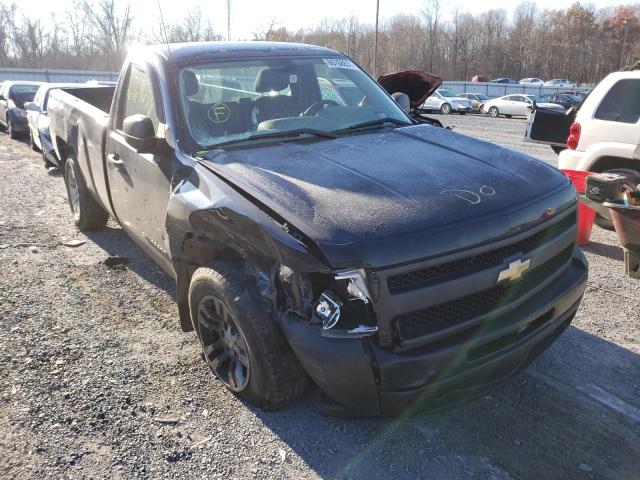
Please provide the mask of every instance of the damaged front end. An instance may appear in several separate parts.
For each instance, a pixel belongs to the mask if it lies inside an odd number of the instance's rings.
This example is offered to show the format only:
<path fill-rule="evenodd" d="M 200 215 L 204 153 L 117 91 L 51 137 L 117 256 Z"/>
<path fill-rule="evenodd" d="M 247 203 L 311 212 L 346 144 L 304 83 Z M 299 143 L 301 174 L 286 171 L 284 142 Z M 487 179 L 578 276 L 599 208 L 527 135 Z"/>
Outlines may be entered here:
<path fill-rule="evenodd" d="M 286 266 L 281 266 L 278 273 L 278 281 L 280 288 L 279 308 L 283 315 L 294 315 L 302 322 L 312 328 L 317 329 L 321 336 L 331 338 L 360 338 L 374 335 L 378 329 L 375 320 L 375 314 L 370 300 L 371 296 L 365 280 L 365 272 L 358 270 L 342 271 L 331 274 L 299 273 Z"/>
<path fill-rule="evenodd" d="M 297 272 L 286 266 L 281 266 L 277 274 L 278 292 L 278 320 L 288 342 L 307 373 L 322 392 L 336 404 L 321 406 L 334 414 L 345 412 L 367 416 L 380 414 L 380 408 L 374 358 L 371 348 L 371 340 L 378 330 L 375 313 L 372 303 L 373 296 L 363 278 L 363 272 L 356 270 L 327 273 L 315 273 Z"/>

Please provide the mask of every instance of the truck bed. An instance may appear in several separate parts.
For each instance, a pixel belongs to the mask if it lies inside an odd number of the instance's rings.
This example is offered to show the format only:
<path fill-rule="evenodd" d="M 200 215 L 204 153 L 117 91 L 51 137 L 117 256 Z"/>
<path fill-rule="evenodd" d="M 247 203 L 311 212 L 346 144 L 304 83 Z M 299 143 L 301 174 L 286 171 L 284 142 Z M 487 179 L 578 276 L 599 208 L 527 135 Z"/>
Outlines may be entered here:
<path fill-rule="evenodd" d="M 107 211 L 111 212 L 104 168 L 104 144 L 107 127 L 110 118 L 109 111 L 115 90 L 114 86 L 84 86 L 73 89 L 63 90 L 53 90 L 50 95 L 48 106 L 49 127 L 53 145 L 62 164 L 68 156 L 72 155 L 77 159 L 84 176 L 88 188 Z"/>

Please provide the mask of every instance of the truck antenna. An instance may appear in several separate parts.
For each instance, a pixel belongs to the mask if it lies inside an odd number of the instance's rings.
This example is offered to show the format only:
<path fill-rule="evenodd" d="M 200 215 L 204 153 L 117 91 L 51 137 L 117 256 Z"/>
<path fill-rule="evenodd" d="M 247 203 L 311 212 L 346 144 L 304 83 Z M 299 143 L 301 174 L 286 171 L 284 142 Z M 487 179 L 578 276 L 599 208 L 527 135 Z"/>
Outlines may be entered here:
<path fill-rule="evenodd" d="M 171 51 L 166 29 L 166 26 L 164 22 L 162 10 L 160 2 L 160 0 L 157 0 L 158 10 L 159 8 L 160 19 L 161 23 L 162 35 L 167 46 L 168 52 L 168 56 L 171 57 Z"/>

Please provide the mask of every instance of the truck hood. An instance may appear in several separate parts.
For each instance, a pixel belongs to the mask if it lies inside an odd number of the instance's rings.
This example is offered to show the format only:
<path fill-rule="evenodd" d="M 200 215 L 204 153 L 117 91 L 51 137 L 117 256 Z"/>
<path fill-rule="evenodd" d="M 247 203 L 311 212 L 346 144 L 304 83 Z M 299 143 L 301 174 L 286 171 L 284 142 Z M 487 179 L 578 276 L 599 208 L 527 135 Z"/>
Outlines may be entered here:
<path fill-rule="evenodd" d="M 407 94 L 409 96 L 411 108 L 414 109 L 423 103 L 443 83 L 441 78 L 423 71 L 402 71 L 380 76 L 377 81 L 390 95 L 399 92 Z"/>
<path fill-rule="evenodd" d="M 309 140 L 222 151 L 203 164 L 295 226 L 316 243 L 332 266 L 341 268 L 382 267 L 435 256 L 467 248 L 516 234 L 548 218 L 550 208 L 555 213 L 575 204 L 575 194 L 567 178 L 554 168 L 530 157 L 441 128 L 419 125 L 392 129 L 380 129 L 329 140 Z"/>

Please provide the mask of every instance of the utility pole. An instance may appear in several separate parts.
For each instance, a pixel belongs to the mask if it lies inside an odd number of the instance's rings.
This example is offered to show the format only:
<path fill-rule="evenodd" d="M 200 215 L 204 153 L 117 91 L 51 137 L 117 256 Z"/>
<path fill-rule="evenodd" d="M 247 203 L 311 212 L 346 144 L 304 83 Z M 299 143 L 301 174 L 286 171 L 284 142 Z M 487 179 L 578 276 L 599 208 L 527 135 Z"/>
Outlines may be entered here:
<path fill-rule="evenodd" d="M 628 31 L 628 27 L 629 23 L 627 19 L 623 21 L 624 28 L 624 32 L 622 48 L 621 55 L 620 66 L 621 70 L 624 66 L 625 54 L 627 38 Z"/>
<path fill-rule="evenodd" d="M 377 60 L 378 40 L 379 18 L 379 0 L 376 0 L 376 14 L 375 29 L 374 46 L 373 69 L 373 76 L 375 80 L 377 77 Z"/>
<path fill-rule="evenodd" d="M 231 0 L 227 0 L 227 40 L 230 41 L 231 39 Z"/>

